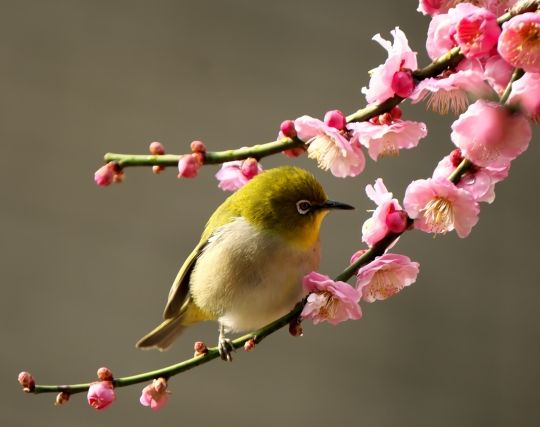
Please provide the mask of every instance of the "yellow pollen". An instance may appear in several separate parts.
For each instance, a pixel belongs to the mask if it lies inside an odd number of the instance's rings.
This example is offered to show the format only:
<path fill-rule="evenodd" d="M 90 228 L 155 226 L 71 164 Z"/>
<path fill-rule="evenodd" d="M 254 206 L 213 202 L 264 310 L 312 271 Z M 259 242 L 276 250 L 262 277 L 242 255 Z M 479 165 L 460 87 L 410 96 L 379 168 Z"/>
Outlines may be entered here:
<path fill-rule="evenodd" d="M 335 317 L 336 309 L 337 311 L 338 300 L 335 296 L 335 295 L 327 291 L 325 291 L 321 294 L 326 297 L 326 302 L 324 306 L 320 309 L 320 313 L 323 317 L 327 318 L 331 318 Z"/>
<path fill-rule="evenodd" d="M 346 155 L 346 153 L 342 153 L 333 139 L 326 135 L 323 135 L 312 138 L 308 143 L 308 157 L 317 161 L 320 168 L 327 171 L 333 163 L 340 157 Z"/>
<path fill-rule="evenodd" d="M 454 211 L 452 203 L 448 199 L 441 197 L 436 197 L 428 202 L 422 211 L 425 222 L 433 233 L 439 234 L 443 234 L 453 228 L 454 220 Z"/>
<path fill-rule="evenodd" d="M 445 115 L 451 110 L 453 114 L 459 114 L 465 111 L 468 104 L 469 104 L 466 92 L 460 89 L 455 89 L 447 91 L 442 90 L 431 94 L 427 103 L 427 108 L 437 113 Z"/>
<path fill-rule="evenodd" d="M 383 143 L 383 148 L 379 156 L 384 157 L 395 157 L 399 156 L 399 150 L 394 141 L 386 140 Z"/>
<path fill-rule="evenodd" d="M 377 299 L 382 300 L 386 299 L 390 297 L 399 292 L 400 288 L 396 286 L 399 282 L 394 271 L 392 270 L 382 268 L 373 277 L 368 290 L 368 298 L 373 301 Z"/>

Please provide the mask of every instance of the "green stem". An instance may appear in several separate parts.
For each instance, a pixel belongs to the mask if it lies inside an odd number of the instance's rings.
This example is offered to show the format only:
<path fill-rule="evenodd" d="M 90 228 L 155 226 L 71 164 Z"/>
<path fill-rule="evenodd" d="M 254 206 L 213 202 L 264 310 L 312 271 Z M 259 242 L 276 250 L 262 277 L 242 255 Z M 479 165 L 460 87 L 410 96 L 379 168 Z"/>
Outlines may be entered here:
<path fill-rule="evenodd" d="M 505 104 L 507 102 L 512 90 L 512 83 L 518 80 L 524 75 L 524 71 L 522 69 L 516 68 L 515 68 L 507 85 L 503 93 L 500 98 L 500 102 L 501 104 Z"/>
<path fill-rule="evenodd" d="M 305 144 L 300 140 L 296 138 L 283 138 L 278 140 L 263 144 L 231 150 L 220 151 L 216 152 L 205 152 L 204 164 L 220 164 L 229 161 L 244 159 L 250 157 L 258 159 L 267 156 L 278 153 L 284 150 L 302 147 Z M 171 166 L 176 166 L 181 156 L 168 154 L 162 155 L 141 155 L 127 154 L 107 153 L 104 157 L 105 162 L 116 161 L 121 167 L 134 166 L 146 166 L 150 165 Z"/>

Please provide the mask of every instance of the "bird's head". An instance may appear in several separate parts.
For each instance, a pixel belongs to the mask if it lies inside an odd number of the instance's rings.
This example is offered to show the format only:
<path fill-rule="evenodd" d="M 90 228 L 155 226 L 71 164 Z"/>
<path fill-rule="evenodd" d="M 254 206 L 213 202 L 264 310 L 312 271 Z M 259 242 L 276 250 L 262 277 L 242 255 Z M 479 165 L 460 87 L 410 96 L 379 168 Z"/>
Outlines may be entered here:
<path fill-rule="evenodd" d="M 329 200 L 321 185 L 312 174 L 303 169 L 287 166 L 267 170 L 254 178 L 234 194 L 230 199 L 231 206 L 242 216 L 258 228 L 281 236 L 289 241 L 298 245 L 308 247 L 313 245 L 318 237 L 322 220 L 331 209 L 354 209 L 352 206 L 342 203 Z"/>

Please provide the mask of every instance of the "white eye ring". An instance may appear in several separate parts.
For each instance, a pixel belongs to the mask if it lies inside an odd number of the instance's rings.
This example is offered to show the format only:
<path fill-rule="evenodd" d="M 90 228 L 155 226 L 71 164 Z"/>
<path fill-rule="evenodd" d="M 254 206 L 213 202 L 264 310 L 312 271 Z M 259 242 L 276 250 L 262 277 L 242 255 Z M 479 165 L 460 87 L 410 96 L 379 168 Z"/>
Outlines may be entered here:
<path fill-rule="evenodd" d="M 308 200 L 301 200 L 296 203 L 296 205 L 297 209 L 300 214 L 303 215 L 307 214 L 310 210 L 312 205 L 311 204 Z"/>

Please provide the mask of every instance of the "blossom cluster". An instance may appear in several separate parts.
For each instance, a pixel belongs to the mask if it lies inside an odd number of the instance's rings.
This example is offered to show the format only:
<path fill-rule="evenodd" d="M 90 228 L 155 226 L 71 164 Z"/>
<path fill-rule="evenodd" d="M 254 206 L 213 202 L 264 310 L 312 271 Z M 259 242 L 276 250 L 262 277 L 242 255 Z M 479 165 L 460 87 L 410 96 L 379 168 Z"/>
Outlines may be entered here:
<path fill-rule="evenodd" d="M 452 125 L 451 140 L 457 148 L 439 162 L 431 178 L 413 181 L 406 190 L 402 206 L 380 179 L 365 188 L 367 195 L 378 206 L 362 228 L 362 240 L 371 248 L 389 235 L 394 239 L 386 250 L 395 244 L 400 235 L 409 227 L 429 233 L 442 234 L 455 230 L 459 238 L 467 237 L 478 220 L 481 202 L 492 203 L 495 197 L 495 185 L 508 176 L 511 162 L 527 149 L 532 136 L 530 121 L 539 121 L 540 110 L 540 14 L 529 12 L 513 17 L 500 28 L 497 22 L 495 2 L 487 2 L 481 7 L 466 3 L 451 5 L 447 2 L 421 1 L 418 9 L 433 16 L 428 33 L 427 50 L 433 60 L 458 46 L 464 58 L 454 69 L 447 69 L 439 75 L 416 84 L 412 70 L 416 69 L 416 54 L 412 52 L 402 31 L 397 28 L 393 31 L 393 44 L 376 35 L 374 39 L 388 51 L 388 60 L 372 71 L 369 87 L 362 89 L 368 102 L 381 103 L 392 97 L 410 98 L 414 103 L 427 98 L 429 106 L 442 113 L 462 113 Z M 314 272 L 304 277 L 304 288 L 309 294 L 301 316 L 317 323 L 326 320 L 333 324 L 360 317 L 359 300 L 372 302 L 393 296 L 416 280 L 419 265 L 405 256 L 387 252 L 359 268 L 354 288 Z M 300 138 L 306 141 L 309 154 L 311 144 L 315 144 L 315 158 L 337 176 L 355 175 L 360 169 L 354 167 L 344 168 L 343 163 L 353 166 L 349 152 L 345 153 L 346 136 L 350 135 L 348 147 L 360 142 L 375 161 L 382 154 L 414 146 L 426 132 L 423 124 L 401 121 L 401 111 L 395 107 L 386 114 L 362 123 L 336 122 L 340 125 L 331 127 L 326 116 L 323 123 L 306 116 L 294 121 Z M 408 130 L 400 136 L 390 136 L 393 124 L 386 124 L 389 115 Z M 365 251 L 359 251 L 350 261 L 355 264 Z M 382 134 L 386 146 L 375 145 Z M 329 141 L 334 141 L 334 150 L 330 156 Z M 470 97 L 477 99 L 467 107 Z M 515 69 L 523 70 L 521 79 Z M 375 132 L 374 126 L 386 126 Z"/>

